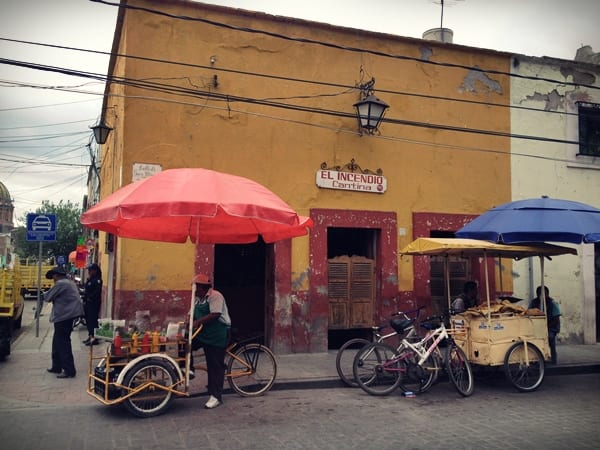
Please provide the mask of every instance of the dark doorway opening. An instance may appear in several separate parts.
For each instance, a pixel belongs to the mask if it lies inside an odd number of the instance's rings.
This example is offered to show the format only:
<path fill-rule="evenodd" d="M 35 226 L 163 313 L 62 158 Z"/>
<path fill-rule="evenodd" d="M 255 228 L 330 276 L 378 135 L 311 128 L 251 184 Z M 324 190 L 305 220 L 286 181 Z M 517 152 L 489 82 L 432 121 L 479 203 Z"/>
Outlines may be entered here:
<path fill-rule="evenodd" d="M 219 290 L 225 297 L 232 321 L 232 330 L 237 336 L 264 335 L 265 331 L 265 299 L 266 245 L 262 239 L 252 244 L 221 244 L 215 245 L 215 268 L 214 281 L 215 289 Z"/>
<path fill-rule="evenodd" d="M 358 256 L 370 259 L 375 261 L 377 253 L 377 244 L 379 233 L 379 229 L 365 228 L 328 227 L 327 232 L 327 256 L 328 260 L 342 256 Z M 331 304 L 330 306 L 330 327 L 328 330 L 328 349 L 338 349 L 348 340 L 354 338 L 361 338 L 370 339 L 372 334 L 371 329 L 366 327 L 357 327 L 350 325 L 350 328 L 335 329 L 331 328 L 333 322 L 331 315 Z M 350 322 L 353 322 L 351 307 L 352 300 L 349 301 L 345 314 L 347 314 Z M 352 284 L 351 279 L 347 283 Z M 332 292 L 329 293 L 331 298 Z"/>

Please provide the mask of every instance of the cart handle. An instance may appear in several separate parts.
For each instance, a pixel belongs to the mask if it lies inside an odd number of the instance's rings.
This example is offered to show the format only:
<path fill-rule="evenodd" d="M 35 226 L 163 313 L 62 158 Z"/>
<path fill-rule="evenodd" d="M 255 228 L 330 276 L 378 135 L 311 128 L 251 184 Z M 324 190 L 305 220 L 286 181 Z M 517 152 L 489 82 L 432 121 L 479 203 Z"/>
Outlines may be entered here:
<path fill-rule="evenodd" d="M 202 323 L 193 333 L 192 336 L 192 340 L 196 338 L 196 337 L 202 329 L 203 327 Z"/>

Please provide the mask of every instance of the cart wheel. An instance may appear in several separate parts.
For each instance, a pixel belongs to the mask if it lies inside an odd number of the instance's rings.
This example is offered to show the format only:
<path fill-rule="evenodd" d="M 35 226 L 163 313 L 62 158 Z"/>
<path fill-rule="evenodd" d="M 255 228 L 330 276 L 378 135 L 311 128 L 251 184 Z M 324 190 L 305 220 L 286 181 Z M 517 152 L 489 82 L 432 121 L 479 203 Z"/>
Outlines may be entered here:
<path fill-rule="evenodd" d="M 509 380 L 519 391 L 526 392 L 532 391 L 538 388 L 541 384 L 543 380 L 545 371 L 545 363 L 541 351 L 534 345 L 530 343 L 518 342 L 509 348 L 505 357 L 504 364 L 505 375 Z"/>
<path fill-rule="evenodd" d="M 140 389 L 140 391 L 124 400 L 124 406 L 129 412 L 138 417 L 152 417 L 164 413 L 170 405 L 173 399 L 173 395 L 171 391 L 152 385 L 156 384 L 170 388 L 175 384 L 178 378 L 174 369 L 170 363 L 157 358 L 150 358 L 139 362 L 126 372 L 123 383 L 123 385 L 132 390 Z M 127 395 L 129 391 L 123 389 L 123 395 Z"/>
<path fill-rule="evenodd" d="M 271 389 L 274 383 L 277 372 L 277 366 L 275 358 L 272 352 L 266 347 L 260 344 L 246 344 L 235 351 L 228 364 L 227 379 L 231 388 L 240 395 L 246 397 L 259 396 Z"/>

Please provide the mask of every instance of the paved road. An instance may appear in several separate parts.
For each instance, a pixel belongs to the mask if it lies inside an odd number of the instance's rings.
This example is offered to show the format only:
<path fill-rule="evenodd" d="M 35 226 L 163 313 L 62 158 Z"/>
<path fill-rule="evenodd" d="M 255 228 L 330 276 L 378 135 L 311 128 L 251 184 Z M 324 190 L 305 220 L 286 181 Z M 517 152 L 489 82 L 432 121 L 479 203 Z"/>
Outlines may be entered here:
<path fill-rule="evenodd" d="M 100 404 L 70 405 L 51 407 L 46 404 L 23 402 L 4 402 L 0 394 L 0 447 L 13 450 L 26 449 L 97 450 L 122 449 L 282 449 L 335 449 L 346 448 L 369 449 L 445 449 L 452 448 L 495 449 L 591 449 L 600 447 L 600 373 L 548 377 L 537 392 L 521 395 L 505 383 L 478 381 L 475 394 L 469 398 L 461 398 L 448 383 L 437 384 L 428 393 L 409 399 L 396 394 L 386 397 L 372 397 L 357 389 L 345 388 L 272 391 L 260 398 L 243 398 L 233 394 L 225 396 L 225 405 L 210 411 L 203 409 L 204 397 L 176 400 L 171 410 L 161 417 L 138 420 L 119 408 L 109 408 Z"/>

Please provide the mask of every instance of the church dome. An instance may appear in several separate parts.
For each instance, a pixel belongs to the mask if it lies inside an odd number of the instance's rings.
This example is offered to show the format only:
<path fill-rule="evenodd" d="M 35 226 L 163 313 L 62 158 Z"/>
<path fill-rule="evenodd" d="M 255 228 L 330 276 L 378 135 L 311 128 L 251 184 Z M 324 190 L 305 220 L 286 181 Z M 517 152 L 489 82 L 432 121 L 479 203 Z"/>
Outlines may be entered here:
<path fill-rule="evenodd" d="M 4 184 L 0 181 L 0 204 L 10 203 L 12 202 L 11 198 L 10 193 Z"/>
<path fill-rule="evenodd" d="M 4 184 L 0 181 L 0 233 L 9 232 L 13 227 L 13 218 L 14 206 L 11 197 L 10 193 Z"/>

